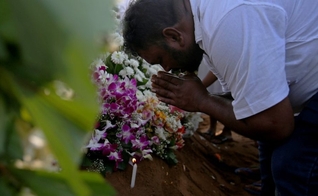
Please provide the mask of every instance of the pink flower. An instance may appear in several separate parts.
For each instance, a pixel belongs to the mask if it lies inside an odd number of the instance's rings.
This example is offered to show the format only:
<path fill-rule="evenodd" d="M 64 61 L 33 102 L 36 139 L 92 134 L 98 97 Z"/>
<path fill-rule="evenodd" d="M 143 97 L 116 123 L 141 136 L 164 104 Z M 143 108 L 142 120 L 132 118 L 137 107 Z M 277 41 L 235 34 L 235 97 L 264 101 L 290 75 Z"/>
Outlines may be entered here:
<path fill-rule="evenodd" d="M 116 144 L 112 144 L 108 142 L 108 139 L 106 143 L 106 145 L 105 143 L 101 149 L 102 150 L 102 154 L 108 156 L 111 152 L 115 152 L 117 149 L 118 145 Z"/>
<path fill-rule="evenodd" d="M 113 152 L 112 152 L 107 156 L 109 159 L 110 160 L 114 160 L 115 162 L 115 169 L 118 168 L 119 163 L 123 161 L 122 157 L 122 153 L 117 151 Z"/>
<path fill-rule="evenodd" d="M 160 141 L 158 136 L 153 136 L 151 139 L 151 141 L 154 143 L 152 144 L 159 145 L 160 143 Z"/>
<path fill-rule="evenodd" d="M 149 142 L 146 135 L 142 135 L 139 139 L 132 140 L 131 143 L 132 141 L 132 146 L 137 149 L 144 150 L 147 146 L 148 148 Z"/>
<path fill-rule="evenodd" d="M 107 156 L 109 159 L 110 160 L 115 160 L 117 162 L 121 162 L 122 160 L 122 156 L 120 152 L 116 151 L 112 152 L 109 152 L 111 153 Z"/>
<path fill-rule="evenodd" d="M 102 146 L 102 144 L 97 142 L 100 142 L 95 138 L 93 137 L 89 142 L 89 144 L 85 147 L 88 148 L 91 150 L 95 151 L 96 150 L 100 150 L 100 149 Z"/>
<path fill-rule="evenodd" d="M 169 105 L 169 106 L 171 113 L 172 113 L 176 111 L 181 113 L 185 112 L 183 110 L 175 106 Z"/>
<path fill-rule="evenodd" d="M 131 128 L 126 124 L 122 126 L 122 132 L 123 130 L 122 135 L 122 137 L 125 143 L 128 144 L 130 141 L 135 139 L 135 137 L 131 130 Z"/>
<path fill-rule="evenodd" d="M 96 83 L 101 82 L 99 81 L 103 78 L 102 74 L 103 76 L 106 72 L 107 67 L 106 66 L 102 61 L 100 65 L 99 63 L 99 65 L 95 67 L 95 69 L 93 73 L 93 78 Z"/>

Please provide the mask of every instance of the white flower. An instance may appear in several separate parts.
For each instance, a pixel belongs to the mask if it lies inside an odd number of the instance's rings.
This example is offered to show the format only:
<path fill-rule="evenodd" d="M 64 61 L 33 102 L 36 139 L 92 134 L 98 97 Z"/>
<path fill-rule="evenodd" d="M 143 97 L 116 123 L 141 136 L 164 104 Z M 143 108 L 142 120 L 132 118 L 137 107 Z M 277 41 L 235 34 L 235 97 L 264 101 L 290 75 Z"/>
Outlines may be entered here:
<path fill-rule="evenodd" d="M 123 77 L 127 76 L 127 73 L 125 69 L 122 69 L 119 73 L 119 75 Z"/>
<path fill-rule="evenodd" d="M 134 74 L 134 70 L 130 67 L 127 67 L 125 68 L 128 76 L 130 76 Z"/>
<path fill-rule="evenodd" d="M 97 150 L 98 149 L 103 145 L 97 142 L 99 141 L 95 138 L 93 136 L 92 138 L 89 142 L 89 143 L 86 147 L 86 148 L 90 148 L 92 150 Z"/>
<path fill-rule="evenodd" d="M 152 67 L 149 67 L 147 70 L 147 71 L 149 74 L 150 75 L 157 74 L 158 72 L 158 70 Z"/>
<path fill-rule="evenodd" d="M 166 122 L 174 131 L 175 133 L 180 127 L 181 129 L 182 125 L 180 121 L 181 120 L 177 120 L 173 117 L 169 117 L 165 120 L 168 122 Z"/>
<path fill-rule="evenodd" d="M 185 117 L 189 120 L 189 123 L 191 123 L 193 127 L 193 129 L 194 131 L 198 129 L 200 122 L 204 121 L 203 120 L 201 116 L 201 113 L 200 112 L 196 112 L 192 113 L 193 112 L 187 112 Z"/>
<path fill-rule="evenodd" d="M 157 105 L 158 109 L 162 111 L 167 111 L 165 112 L 169 111 L 169 107 L 166 105 L 162 103 L 161 102 L 158 106 Z"/>
<path fill-rule="evenodd" d="M 152 161 L 153 159 L 151 155 L 152 154 L 147 154 L 143 156 L 143 158 L 148 159 Z"/>
<path fill-rule="evenodd" d="M 144 95 L 142 91 L 138 90 L 137 90 L 136 94 L 137 98 L 140 102 L 145 102 L 146 101 L 146 97 Z"/>
<path fill-rule="evenodd" d="M 139 62 L 137 60 L 133 59 L 129 59 L 125 61 L 125 64 L 131 66 L 135 69 L 137 69 L 139 65 Z"/>
<path fill-rule="evenodd" d="M 142 82 L 143 80 L 143 79 L 140 75 L 136 74 L 135 77 L 138 81 Z"/>
<path fill-rule="evenodd" d="M 130 123 L 130 127 L 133 128 L 139 128 L 139 125 L 135 123 L 131 122 L 133 123 Z"/>
<path fill-rule="evenodd" d="M 103 130 L 105 130 L 105 131 L 109 129 L 110 128 L 112 128 L 116 126 L 116 124 L 112 124 L 110 120 L 106 120 L 106 125 Z"/>
<path fill-rule="evenodd" d="M 150 64 L 145 61 L 146 60 L 143 60 L 141 66 L 141 67 L 145 69 L 149 69 L 150 65 Z"/>
<path fill-rule="evenodd" d="M 157 64 L 153 65 L 151 67 L 156 70 L 158 71 L 156 72 L 160 71 L 163 71 L 163 69 L 161 65 Z"/>
<path fill-rule="evenodd" d="M 116 51 L 111 55 L 111 59 L 114 63 L 118 64 L 122 64 L 128 57 L 127 54 L 123 53 L 125 52 L 120 51 Z"/>
<path fill-rule="evenodd" d="M 127 76 L 131 76 L 134 75 L 134 70 L 130 67 L 126 67 L 122 69 L 119 73 L 119 75 L 123 76 L 123 77 Z"/>
<path fill-rule="evenodd" d="M 136 75 L 138 75 L 142 78 L 146 78 L 143 72 L 141 71 L 137 68 L 134 69 L 136 73 Z"/>
<path fill-rule="evenodd" d="M 150 64 L 146 61 L 143 59 L 142 60 L 142 67 L 147 69 L 148 68 L 150 67 Z"/>
<path fill-rule="evenodd" d="M 155 97 L 155 95 L 152 91 L 148 90 L 144 90 L 146 91 L 143 91 L 143 94 L 147 97 Z"/>
<path fill-rule="evenodd" d="M 144 149 L 146 150 L 142 150 L 142 157 L 146 159 L 153 160 L 152 155 L 151 157 L 151 153 L 154 152 L 150 149 Z"/>
<path fill-rule="evenodd" d="M 165 140 L 166 140 L 165 131 L 162 127 L 156 127 L 155 131 L 156 135 L 158 135 L 159 138 Z"/>
<path fill-rule="evenodd" d="M 148 80 L 146 84 L 145 85 L 146 88 L 151 89 L 152 88 L 152 84 L 151 80 Z"/>
<path fill-rule="evenodd" d="M 95 129 L 95 139 L 98 141 L 102 138 L 106 131 L 107 130 L 103 130 L 101 131 L 97 129 Z"/>
<path fill-rule="evenodd" d="M 110 152 L 110 153 L 107 157 L 111 160 L 116 160 L 114 161 L 121 160 L 121 157 L 120 157 L 118 152 L 116 151 L 114 152 Z"/>
<path fill-rule="evenodd" d="M 99 78 L 102 84 L 104 84 L 105 83 L 107 78 L 109 78 L 109 74 L 106 72 L 101 72 L 100 70 L 100 73 Z"/>

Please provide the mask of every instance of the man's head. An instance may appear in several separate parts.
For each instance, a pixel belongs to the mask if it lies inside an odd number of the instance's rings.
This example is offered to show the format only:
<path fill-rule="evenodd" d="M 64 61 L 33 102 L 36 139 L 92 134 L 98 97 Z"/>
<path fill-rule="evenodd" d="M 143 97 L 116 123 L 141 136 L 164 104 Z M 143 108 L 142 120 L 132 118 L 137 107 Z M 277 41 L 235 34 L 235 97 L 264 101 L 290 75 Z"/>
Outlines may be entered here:
<path fill-rule="evenodd" d="M 173 69 L 180 69 L 188 71 L 195 71 L 202 60 L 203 52 L 195 42 L 194 38 L 193 15 L 192 17 L 191 7 L 188 0 L 138 0 L 130 6 L 126 12 L 123 22 L 124 24 L 123 34 L 125 42 L 124 45 L 127 51 L 140 56 L 151 64 L 161 64 L 166 71 Z"/>

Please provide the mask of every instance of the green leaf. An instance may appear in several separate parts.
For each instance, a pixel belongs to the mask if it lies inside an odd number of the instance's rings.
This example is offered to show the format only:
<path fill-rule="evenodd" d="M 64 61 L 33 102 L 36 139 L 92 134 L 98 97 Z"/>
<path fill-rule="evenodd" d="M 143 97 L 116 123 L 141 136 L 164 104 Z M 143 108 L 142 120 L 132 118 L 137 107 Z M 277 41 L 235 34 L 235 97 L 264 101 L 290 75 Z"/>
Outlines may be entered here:
<path fill-rule="evenodd" d="M 148 80 L 144 78 L 142 82 L 138 81 L 138 85 L 137 83 L 138 87 L 139 85 L 143 85 L 147 84 Z"/>
<path fill-rule="evenodd" d="M 120 64 L 116 64 L 115 67 L 114 74 L 117 74 L 118 76 L 119 72 L 123 69 L 123 66 Z"/>
<path fill-rule="evenodd" d="M 22 160 L 23 158 L 23 153 L 22 142 L 20 136 L 17 131 L 15 127 L 15 123 L 14 118 L 11 118 L 11 121 L 7 124 L 8 126 L 6 131 L 7 133 L 6 152 L 7 156 L 10 160 L 11 161 L 18 159 Z"/>
<path fill-rule="evenodd" d="M 16 194 L 13 194 L 14 190 L 13 191 L 11 186 L 10 188 L 10 185 L 7 183 L 5 181 L 3 177 L 0 177 L 0 195 L 3 196 L 12 196 Z"/>
<path fill-rule="evenodd" d="M 98 174 L 97 173 L 81 172 L 81 176 L 85 181 L 92 189 L 94 191 L 93 194 L 94 195 L 103 196 L 107 195 L 108 196 L 116 195 L 116 191 L 109 185 L 105 184 L 105 180 Z"/>
<path fill-rule="evenodd" d="M 73 196 L 76 194 L 70 188 L 67 184 L 67 182 L 62 176 L 62 175 L 55 173 L 50 173 L 42 171 L 36 171 L 24 170 L 12 169 L 11 171 L 22 184 L 24 186 L 31 188 L 32 191 L 37 195 L 55 196 L 59 195 L 68 196 Z"/>
<path fill-rule="evenodd" d="M 22 159 L 23 155 L 23 151 L 20 137 L 15 127 L 15 118 L 13 112 L 13 111 L 9 110 L 13 108 L 11 108 L 5 107 L 4 97 L 0 92 L 0 156 L 4 156 L 7 160 L 8 157 L 11 160 L 18 159 Z"/>
<path fill-rule="evenodd" d="M 38 94 L 43 100 L 49 104 L 59 113 L 82 129 L 83 133 L 87 132 L 92 130 L 95 123 L 98 112 L 98 103 L 95 99 L 95 96 L 91 97 L 98 91 L 96 91 L 84 100 L 79 99 L 78 97 L 72 98 L 70 100 L 66 99 L 63 99 L 56 93 L 60 90 L 58 86 L 53 86 L 55 85 L 51 84 L 46 86 L 45 90 L 38 92 Z M 45 92 L 50 92 L 46 95 Z M 77 96 L 76 92 L 74 96 Z M 88 102 L 86 101 L 91 100 Z"/>
<path fill-rule="evenodd" d="M 79 194 L 86 195 L 87 193 L 87 187 L 80 180 L 78 174 L 76 170 L 79 163 L 80 151 L 79 151 L 83 144 L 82 138 L 84 138 L 83 130 L 79 128 L 76 124 L 74 124 L 62 115 L 53 107 L 40 96 L 36 95 L 21 95 L 22 102 L 26 107 L 30 113 L 32 117 L 38 126 L 41 127 L 48 141 L 49 146 L 58 160 L 58 162 L 62 169 L 64 175 L 68 177 L 68 182 Z"/>
<path fill-rule="evenodd" d="M 32 189 L 34 193 L 38 195 L 53 196 L 61 195 L 66 196 L 73 196 L 78 194 L 68 186 L 67 181 L 64 176 L 59 173 L 48 172 L 42 171 L 33 171 L 27 170 L 11 169 L 11 172 L 26 186 Z M 90 187 L 88 195 L 101 196 L 106 194 L 110 196 L 115 194 L 115 190 L 111 186 L 107 185 L 105 180 L 97 173 L 82 172 L 78 171 L 78 177 L 89 187 Z"/>
<path fill-rule="evenodd" d="M 175 165 L 179 162 L 178 161 L 173 151 L 171 150 L 167 152 L 167 158 L 164 160 L 170 165 Z"/>
<path fill-rule="evenodd" d="M 31 189 L 39 195 L 66 195 L 90 195 L 94 192 L 90 186 L 96 186 L 97 190 L 96 195 L 106 195 L 108 190 L 102 189 L 102 181 L 105 188 L 104 180 L 99 176 L 99 183 L 83 180 L 85 177 L 77 170 L 81 154 L 80 150 L 84 142 L 84 137 L 93 125 L 97 112 L 96 90 L 90 80 L 89 65 L 98 54 L 101 47 L 95 42 L 110 30 L 114 24 L 110 15 L 113 1 L 97 0 L 93 2 L 82 0 L 53 1 L 49 0 L 18 0 L 14 1 L 6 0 L 0 2 L 1 17 L 0 22 L 0 33 L 1 45 L 0 58 L 10 58 L 1 60 L 0 69 L 0 97 L 2 92 L 14 102 L 8 102 L 10 110 L 19 111 L 19 107 L 24 107 L 31 116 L 32 124 L 42 129 L 48 142 L 50 148 L 62 169 L 58 176 L 49 173 L 14 170 L 16 175 L 24 182 L 29 183 Z M 69 87 L 75 91 L 75 96 L 71 101 L 63 100 L 57 96 L 50 85 L 54 79 L 65 82 Z M 11 145 L 15 146 L 17 135 L 12 135 L 9 140 L 0 141 L 0 153 L 9 148 L 13 149 Z M 3 118 L 0 122 L 4 122 L 5 131 L 13 129 L 13 121 L 10 117 L 8 122 Z M 0 116 L 7 116 L 3 103 L 0 103 Z M 14 52 L 10 52 L 6 55 L 8 43 L 14 45 Z M 7 152 L 14 157 L 18 157 L 17 150 Z M 52 92 L 46 96 L 44 89 Z M 0 136 L 7 136 L 0 130 Z M 53 185 L 48 193 L 47 187 Z M 63 191 L 58 191 L 60 186 Z M 89 178 L 95 178 L 89 174 Z"/>
<path fill-rule="evenodd" d="M 7 120 L 5 108 L 5 105 L 2 94 L 0 94 L 0 157 L 5 151 L 5 146 L 6 130 Z"/>
<path fill-rule="evenodd" d="M 63 158 L 61 161 L 67 160 L 73 162 L 78 162 L 80 153 L 80 149 L 84 143 L 84 137 L 86 133 L 86 130 L 81 129 L 81 127 L 72 121 L 67 118 L 67 115 L 64 115 L 48 101 L 40 95 L 37 94 L 33 95 L 28 95 L 22 94 L 21 97 L 22 102 L 25 106 L 31 115 L 37 125 L 42 128 L 50 145 L 55 153 L 60 154 Z M 87 118 L 93 118 L 88 116 Z"/>
<path fill-rule="evenodd" d="M 110 73 L 114 73 L 115 69 L 115 65 L 112 61 L 111 59 L 111 55 L 109 55 L 106 59 L 105 64 L 107 67 L 107 72 Z"/>
<path fill-rule="evenodd" d="M 17 40 L 17 31 L 14 25 L 14 21 L 12 15 L 12 13 L 10 9 L 9 2 L 5 0 L 1 1 L 0 2 L 0 11 L 1 15 L 0 20 L 0 39 L 4 39 L 0 42 L 8 41 L 9 42 L 16 42 Z"/>
<path fill-rule="evenodd" d="M 0 35 L 0 60 L 3 59 L 7 58 L 8 57 L 8 53 L 7 53 L 4 41 L 1 37 Z"/>
<path fill-rule="evenodd" d="M 96 43 L 97 39 L 100 39 L 113 28 L 114 24 L 112 20 L 110 9 L 113 5 L 113 1 L 96 0 L 94 3 L 84 0 L 71 0 L 61 1 L 41 0 L 43 1 L 33 0 L 26 1 L 22 0 L 8 1 L 13 14 L 18 34 L 18 40 L 20 44 L 25 68 L 21 70 L 21 65 L 14 70 L 15 73 L 34 81 L 38 84 L 44 83 L 58 77 L 69 76 L 74 69 L 73 66 L 86 68 L 99 52 L 100 47 Z M 69 64 L 76 58 L 81 59 L 79 64 Z M 73 53 L 74 47 L 79 52 Z M 36 73 L 42 73 L 37 75 Z"/>

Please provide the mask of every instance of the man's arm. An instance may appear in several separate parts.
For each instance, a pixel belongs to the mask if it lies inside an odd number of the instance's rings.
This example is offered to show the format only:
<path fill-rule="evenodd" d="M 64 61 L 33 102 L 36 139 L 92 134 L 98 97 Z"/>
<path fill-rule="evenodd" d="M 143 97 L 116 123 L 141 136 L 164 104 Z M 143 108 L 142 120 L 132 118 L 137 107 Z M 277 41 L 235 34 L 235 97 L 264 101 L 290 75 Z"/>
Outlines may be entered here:
<path fill-rule="evenodd" d="M 210 95 L 199 79 L 193 73 L 180 78 L 165 72 L 159 72 L 157 76 L 153 76 L 152 80 L 153 84 L 152 83 L 153 90 L 161 101 L 174 105 L 182 109 L 189 111 L 203 112 L 213 117 L 234 131 L 240 134 L 255 140 L 279 141 L 285 139 L 292 133 L 294 124 L 293 112 L 288 97 L 287 97 L 272 107 L 259 113 L 244 119 L 238 120 L 235 117 L 231 101 L 221 97 Z"/>
<path fill-rule="evenodd" d="M 212 84 L 217 80 L 217 78 L 210 70 L 204 78 L 203 78 L 202 82 L 205 87 L 208 87 Z"/>

